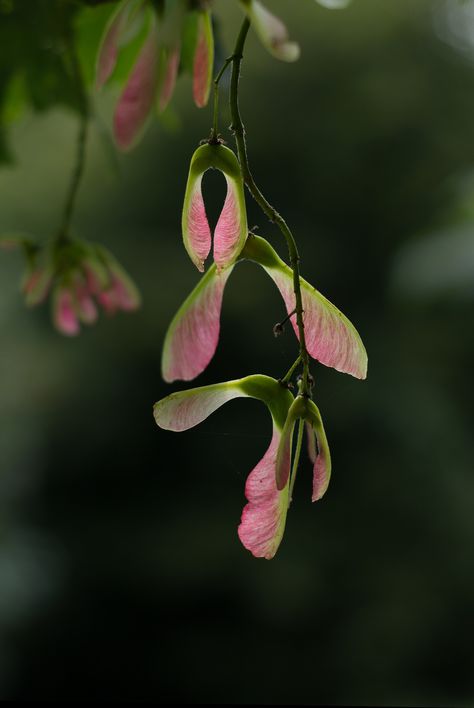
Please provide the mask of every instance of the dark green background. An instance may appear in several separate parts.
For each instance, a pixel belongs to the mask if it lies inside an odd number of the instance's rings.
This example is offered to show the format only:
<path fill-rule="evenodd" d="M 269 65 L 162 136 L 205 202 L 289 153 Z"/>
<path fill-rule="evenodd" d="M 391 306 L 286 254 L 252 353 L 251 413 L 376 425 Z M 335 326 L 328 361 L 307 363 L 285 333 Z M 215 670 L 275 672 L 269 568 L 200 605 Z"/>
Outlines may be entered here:
<path fill-rule="evenodd" d="M 167 119 L 153 124 L 140 146 L 113 166 L 96 124 L 90 133 L 87 168 L 74 222 L 75 235 L 107 244 L 142 289 L 144 304 L 139 314 L 105 318 L 72 341 L 53 331 L 47 306 L 27 312 L 19 295 L 20 255 L 0 252 L 0 693 L 9 698 L 109 697 L 177 702 L 277 703 L 472 706 L 474 698 L 472 625 L 474 588 L 473 364 L 474 344 L 474 3 L 451 0 L 357 0 L 344 12 L 329 12 L 310 0 L 269 2 L 302 45 L 302 60 L 290 66 L 273 60 L 250 33 L 242 77 L 241 104 L 255 179 L 292 227 L 301 249 L 303 274 L 352 319 L 369 352 L 369 377 L 364 383 L 315 364 L 315 399 L 323 415 L 333 457 L 333 478 L 325 499 L 311 505 L 311 469 L 306 459 L 301 466 L 283 543 L 274 561 L 255 560 L 240 544 L 237 534 L 246 476 L 268 445 L 271 425 L 267 412 L 257 401 L 234 401 L 197 428 L 177 436 L 155 427 L 151 404 L 180 385 L 166 386 L 160 378 L 161 345 L 170 317 L 199 278 L 181 245 L 180 212 L 190 155 L 210 127 L 210 109 L 199 111 L 192 106 L 190 78 L 182 78 Z M 73 159 L 77 117 L 64 108 L 25 114 L 11 124 L 9 135 L 13 164 L 0 170 L 0 231 L 23 230 L 47 239 L 58 224 Z M 259 372 L 281 377 L 296 355 L 292 332 L 274 340 L 271 329 L 284 310 L 273 283 L 252 263 L 236 267 L 226 290 L 219 348 L 198 385 Z M 217 0 L 215 6 L 227 52 L 231 47 L 242 16 L 235 2 Z M 248 198 L 249 221 L 285 255 L 282 239 Z M 224 196 L 223 179 L 212 173 L 204 184 L 213 219 Z M 103 122 L 108 123 L 115 90 L 95 100 Z"/>

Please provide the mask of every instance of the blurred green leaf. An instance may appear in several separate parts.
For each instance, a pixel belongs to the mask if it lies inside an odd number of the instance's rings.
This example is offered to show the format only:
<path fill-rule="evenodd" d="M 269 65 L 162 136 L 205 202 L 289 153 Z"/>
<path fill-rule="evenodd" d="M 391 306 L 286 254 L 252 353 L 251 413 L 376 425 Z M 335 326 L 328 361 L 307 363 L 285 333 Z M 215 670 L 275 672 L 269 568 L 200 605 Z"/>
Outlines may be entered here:
<path fill-rule="evenodd" d="M 198 20 L 198 11 L 194 11 L 187 14 L 183 26 L 181 57 L 180 67 L 183 71 L 192 75 L 193 71 L 194 56 L 197 38 Z"/>
<path fill-rule="evenodd" d="M 0 5 L 0 161 L 5 161 L 9 155 L 5 142 L 6 127 L 13 117 L 19 115 L 26 105 L 31 105 L 35 110 L 43 111 L 57 104 L 64 105 L 76 110 L 80 109 L 80 99 L 74 89 L 67 52 L 67 37 L 71 30 L 72 21 L 78 6 L 72 3 L 59 3 L 42 0 L 27 3 L 15 0 Z"/>

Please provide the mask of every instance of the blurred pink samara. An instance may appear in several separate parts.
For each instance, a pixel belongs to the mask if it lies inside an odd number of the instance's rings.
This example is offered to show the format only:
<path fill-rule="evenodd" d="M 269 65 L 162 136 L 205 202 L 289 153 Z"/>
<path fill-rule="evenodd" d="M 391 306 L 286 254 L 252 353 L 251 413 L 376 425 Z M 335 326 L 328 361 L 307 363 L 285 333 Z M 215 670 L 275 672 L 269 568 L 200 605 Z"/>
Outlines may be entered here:
<path fill-rule="evenodd" d="M 95 323 L 98 317 L 97 304 L 101 306 L 106 314 L 111 315 L 118 311 L 132 312 L 140 306 L 140 295 L 135 285 L 128 275 L 112 256 L 101 248 L 102 263 L 88 259 L 84 260 L 80 266 L 63 276 L 55 286 L 53 294 L 53 321 L 57 329 L 66 336 L 74 336 L 80 333 L 80 323 L 89 325 Z"/>
<path fill-rule="evenodd" d="M 96 88 L 101 88 L 112 76 L 119 60 L 121 49 L 132 41 L 138 45 L 136 55 L 115 108 L 113 123 L 114 140 L 121 150 L 129 150 L 138 142 L 155 107 L 159 113 L 165 110 L 174 92 L 180 61 L 181 23 L 173 23 L 173 32 L 159 30 L 167 20 L 166 9 L 164 16 L 158 13 L 151 0 L 122 0 L 112 14 L 102 36 L 96 62 Z M 214 51 L 212 25 L 209 11 L 201 10 L 196 13 L 196 31 L 193 70 L 193 94 L 196 105 L 201 108 L 207 104 L 212 78 Z"/>

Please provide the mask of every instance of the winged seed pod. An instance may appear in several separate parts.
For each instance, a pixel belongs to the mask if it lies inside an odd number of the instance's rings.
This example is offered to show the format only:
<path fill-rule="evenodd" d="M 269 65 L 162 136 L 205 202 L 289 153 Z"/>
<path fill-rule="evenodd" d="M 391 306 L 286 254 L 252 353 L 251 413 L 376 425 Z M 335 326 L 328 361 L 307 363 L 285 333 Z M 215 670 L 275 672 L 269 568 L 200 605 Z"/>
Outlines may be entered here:
<path fill-rule="evenodd" d="M 262 375 L 253 375 L 240 379 L 173 393 L 154 405 L 154 415 L 157 425 L 163 429 L 178 432 L 188 430 L 203 421 L 216 410 L 229 401 L 239 397 L 249 397 L 258 399 L 265 403 L 270 412 L 273 424 L 271 441 L 263 457 L 249 475 L 245 487 L 245 494 L 248 502 L 243 510 L 238 532 L 241 542 L 255 556 L 270 559 L 275 555 L 283 536 L 290 499 L 293 430 L 296 422 L 300 418 L 306 421 L 313 445 L 316 439 L 317 451 L 313 460 L 313 486 L 312 501 L 318 501 L 327 490 L 331 471 L 331 459 L 324 429 L 319 411 L 312 401 L 300 395 L 294 398 L 287 388 L 273 378 Z"/>
<path fill-rule="evenodd" d="M 204 370 L 212 359 L 218 343 L 222 302 L 225 286 L 232 271 L 232 266 L 219 273 L 213 264 L 179 309 L 169 326 L 165 338 L 162 357 L 162 376 L 168 383 L 177 380 L 192 380 Z M 305 280 L 301 278 L 305 331 L 309 354 L 320 363 L 361 379 L 365 378 L 367 373 L 367 353 L 358 332 L 347 318 L 328 300 Z M 250 234 L 238 260 L 248 259 L 260 265 L 274 281 L 283 297 L 288 314 L 294 311 L 293 275 L 291 268 L 282 261 L 269 243 L 261 237 Z M 296 336 L 299 336 L 294 314 L 290 317 Z"/>
<path fill-rule="evenodd" d="M 212 413 L 230 400 L 240 397 L 250 397 L 263 401 L 271 414 L 273 424 L 271 441 L 263 457 L 249 475 L 245 487 L 245 494 L 248 502 L 243 510 L 238 532 L 242 544 L 255 556 L 270 559 L 275 555 L 284 533 L 289 500 L 289 483 L 279 491 L 276 486 L 276 462 L 278 449 L 288 411 L 293 401 L 293 395 L 275 379 L 262 375 L 252 375 L 241 379 L 173 393 L 154 405 L 154 415 L 157 425 L 163 429 L 178 432 L 188 430 L 203 421 Z"/>
<path fill-rule="evenodd" d="M 291 454 L 293 433 L 295 424 L 298 419 L 306 421 L 309 455 L 313 465 L 313 483 L 312 502 L 317 501 L 324 495 L 328 487 L 331 474 L 331 459 L 326 436 L 320 413 L 313 401 L 300 395 L 295 398 L 288 412 L 277 453 L 276 468 L 276 485 L 279 490 L 284 489 L 287 485 L 291 467 Z"/>
<path fill-rule="evenodd" d="M 201 188 L 203 175 L 210 168 L 221 170 L 227 182 L 227 196 L 214 232 L 214 259 L 218 272 L 234 263 L 243 249 L 248 232 L 243 181 L 239 163 L 234 153 L 228 148 L 220 144 L 205 144 L 196 149 L 191 160 L 184 201 L 182 217 L 182 231 L 184 245 L 192 261 L 200 271 L 204 271 L 204 263 L 210 251 L 212 242 L 211 233 L 206 214 Z"/>
<path fill-rule="evenodd" d="M 331 473 L 331 456 L 320 412 L 311 399 L 314 381 L 309 370 L 309 356 L 323 364 L 362 379 L 367 374 L 367 355 L 360 336 L 349 320 L 319 292 L 300 276 L 298 251 L 293 236 L 283 220 L 263 196 L 252 180 L 247 180 L 247 186 L 267 217 L 276 221 L 287 241 L 292 267 L 284 263 L 266 240 L 248 233 L 242 174 L 249 174 L 242 122 L 238 106 L 238 84 L 244 44 L 249 28 L 253 26 L 263 43 L 272 54 L 282 60 L 293 61 L 299 57 L 299 46 L 288 39 L 288 33 L 283 23 L 269 12 L 259 0 L 239 0 L 247 16 L 242 25 L 232 56 L 228 58 L 216 78 L 216 96 L 213 128 L 209 142 L 196 150 L 191 160 L 182 214 L 182 230 L 184 245 L 192 261 L 201 272 L 213 244 L 214 262 L 176 313 L 166 333 L 162 358 L 162 375 L 167 382 L 193 379 L 204 370 L 214 355 L 219 340 L 220 316 L 225 286 L 237 262 L 246 259 L 257 263 L 272 279 L 281 293 L 288 315 L 272 331 L 282 334 L 284 321 L 290 320 L 297 338 L 301 338 L 298 357 L 281 380 L 259 375 L 173 393 L 154 405 L 155 422 L 163 429 L 178 432 L 190 429 L 205 419 L 225 403 L 237 397 L 254 397 L 265 403 L 272 417 L 272 438 L 264 455 L 248 477 L 245 488 L 247 503 L 243 510 L 238 534 L 244 546 L 256 557 L 273 558 L 282 539 L 301 451 L 302 436 L 306 427 L 308 442 L 308 453 L 313 466 L 312 501 L 318 501 L 327 491 Z M 230 105 L 240 164 L 233 152 L 223 146 L 218 139 L 217 83 L 231 61 L 232 71 Z M 227 184 L 226 198 L 212 238 L 202 194 L 202 176 L 210 168 L 218 169 L 224 174 Z M 290 391 L 292 378 L 299 365 L 302 369 L 296 399 Z M 339 5 L 343 0 L 321 0 L 322 4 Z M 297 442 L 293 453 L 293 434 L 298 421 Z"/>

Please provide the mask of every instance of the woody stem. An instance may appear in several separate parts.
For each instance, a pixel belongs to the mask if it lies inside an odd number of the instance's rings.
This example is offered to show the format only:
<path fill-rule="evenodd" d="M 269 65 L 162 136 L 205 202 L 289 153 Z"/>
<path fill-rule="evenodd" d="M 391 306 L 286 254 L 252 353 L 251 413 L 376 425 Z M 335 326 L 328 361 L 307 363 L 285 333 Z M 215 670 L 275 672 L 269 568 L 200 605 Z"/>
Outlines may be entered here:
<path fill-rule="evenodd" d="M 295 300 L 296 323 L 298 329 L 301 361 L 303 365 L 302 386 L 302 395 L 309 395 L 309 357 L 306 346 L 303 316 L 303 308 L 300 281 L 299 254 L 295 239 L 285 220 L 267 200 L 257 186 L 252 175 L 249 164 L 245 135 L 245 129 L 240 114 L 238 96 L 241 63 L 243 58 L 243 51 L 250 24 L 249 18 L 245 18 L 238 36 L 232 57 L 232 72 L 230 92 L 230 108 L 232 119 L 231 128 L 234 134 L 243 177 L 245 183 L 251 194 L 269 220 L 275 223 L 284 237 L 287 245 L 290 263 L 293 273 L 293 285 Z"/>

